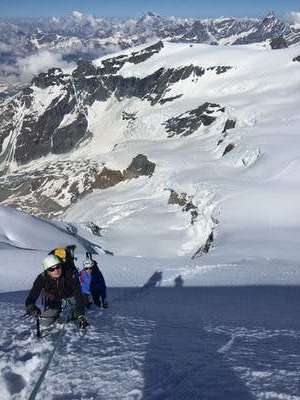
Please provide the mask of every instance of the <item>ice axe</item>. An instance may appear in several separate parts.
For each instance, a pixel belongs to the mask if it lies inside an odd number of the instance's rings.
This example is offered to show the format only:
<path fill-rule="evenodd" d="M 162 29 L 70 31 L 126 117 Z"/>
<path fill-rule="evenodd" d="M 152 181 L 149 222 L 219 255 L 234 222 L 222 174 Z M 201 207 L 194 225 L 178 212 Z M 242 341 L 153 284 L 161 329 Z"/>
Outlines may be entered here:
<path fill-rule="evenodd" d="M 41 338 L 40 322 L 40 318 L 38 314 L 36 317 L 36 335 L 38 339 Z"/>

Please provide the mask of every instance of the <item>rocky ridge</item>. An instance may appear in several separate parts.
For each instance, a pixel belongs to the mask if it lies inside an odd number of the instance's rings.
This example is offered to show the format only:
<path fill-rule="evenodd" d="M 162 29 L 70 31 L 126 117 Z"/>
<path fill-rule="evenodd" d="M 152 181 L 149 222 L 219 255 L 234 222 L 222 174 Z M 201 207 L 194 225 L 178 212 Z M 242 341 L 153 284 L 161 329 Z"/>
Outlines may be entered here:
<path fill-rule="evenodd" d="M 126 98 L 138 98 L 143 101 L 147 101 L 153 106 L 176 100 L 181 96 L 169 97 L 167 93 L 178 82 L 191 78 L 195 80 L 199 79 L 209 72 L 217 75 L 225 73 L 230 70 L 232 66 L 213 66 L 204 68 L 200 66 L 189 65 L 176 68 L 160 68 L 153 73 L 143 78 L 133 77 L 125 78 L 117 73 L 125 63 L 141 63 L 159 52 L 163 47 L 163 43 L 159 41 L 154 45 L 148 47 L 138 52 L 134 52 L 127 56 L 120 56 L 103 60 L 101 66 L 95 67 L 91 62 L 79 61 L 76 69 L 70 74 L 65 74 L 60 68 L 54 68 L 33 78 L 31 86 L 26 88 L 19 94 L 0 105 L 0 146 L 2 166 L 2 170 L 6 171 L 12 161 L 22 165 L 50 154 L 63 154 L 75 149 L 83 143 L 89 140 L 93 134 L 89 129 L 89 122 L 88 109 L 96 102 L 105 102 L 112 96 L 120 102 Z M 174 134 L 170 133 L 175 129 L 180 133 L 180 127 L 190 121 L 191 125 L 189 132 L 197 130 L 200 125 L 209 125 L 217 118 L 208 115 L 214 112 L 210 109 L 219 106 L 204 104 L 196 110 L 190 111 L 184 119 L 182 115 L 165 122 L 166 130 L 170 138 Z M 9 139 L 9 144 L 3 149 L 3 143 Z"/>
<path fill-rule="evenodd" d="M 18 63 L 22 59 L 40 52 L 47 51 L 60 55 L 65 62 L 76 61 L 80 58 L 90 60 L 108 53 L 147 43 L 157 38 L 177 42 L 195 43 L 226 44 L 230 45 L 262 42 L 276 38 L 283 37 L 289 46 L 300 42 L 299 29 L 278 17 L 273 13 L 269 13 L 265 18 L 239 18 L 227 17 L 212 19 L 203 19 L 172 17 L 164 17 L 150 12 L 139 18 L 121 19 L 107 19 L 75 12 L 65 17 L 53 18 L 3 20 L 0 24 L 0 80 L 7 81 L 7 76 L 12 83 L 22 79 Z"/>
<path fill-rule="evenodd" d="M 0 177 L 0 202 L 4 204 L 13 206 L 21 209 L 25 211 L 41 217 L 52 218 L 60 216 L 69 206 L 95 190 L 100 189 L 104 190 L 125 181 L 143 176 L 151 177 L 155 170 L 155 163 L 149 161 L 145 155 L 140 154 L 135 157 L 127 168 L 123 171 L 117 170 L 113 170 L 92 160 L 76 161 L 65 161 L 48 164 L 41 170 L 28 168 L 4 177 Z"/>
<path fill-rule="evenodd" d="M 243 137 L 251 134 L 252 125 L 257 117 L 249 109 L 235 110 L 235 96 L 239 94 L 241 103 L 254 88 L 248 82 L 240 83 L 245 73 L 243 56 L 248 53 L 253 74 L 264 69 L 266 55 L 279 60 L 287 66 L 287 56 L 291 74 L 298 68 L 291 60 L 299 53 L 294 49 L 273 52 L 265 48 L 229 48 L 157 41 L 153 44 L 102 58 L 94 62 L 80 60 L 70 73 L 57 67 L 36 75 L 29 86 L 0 104 L 1 184 L 0 201 L 44 218 L 66 218 L 73 222 L 79 220 L 83 224 L 88 223 L 90 231 L 106 240 L 105 247 L 116 250 L 110 242 L 111 238 L 133 230 L 132 226 L 152 240 L 157 231 L 167 240 L 177 240 L 179 245 L 177 254 L 195 256 L 207 253 L 215 240 L 214 199 L 214 184 L 206 185 L 206 177 L 215 172 L 217 177 L 229 174 L 242 175 L 244 170 L 256 163 L 262 153 L 254 141 L 250 146 Z M 152 219 L 156 220 L 153 235 L 147 232 L 146 222 Z M 255 82 L 255 91 L 260 92 L 260 76 L 246 77 Z M 167 186 L 172 188 L 169 201 L 164 190 Z M 131 243 L 127 243 L 124 254 L 130 254 Z M 182 234 L 184 245 L 180 246 Z M 218 66 L 215 60 L 222 60 Z M 261 60 L 257 69 L 257 60 Z"/>

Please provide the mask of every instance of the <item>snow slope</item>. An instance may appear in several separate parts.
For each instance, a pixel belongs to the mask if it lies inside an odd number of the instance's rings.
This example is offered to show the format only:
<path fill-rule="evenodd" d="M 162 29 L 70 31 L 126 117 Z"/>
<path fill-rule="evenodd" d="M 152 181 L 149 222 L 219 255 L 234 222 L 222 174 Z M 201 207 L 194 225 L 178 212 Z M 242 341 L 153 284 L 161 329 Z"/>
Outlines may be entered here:
<path fill-rule="evenodd" d="M 22 318 L 24 293 L 13 293 L 0 296 L 0 311 L 2 326 L 0 334 L 0 391 L 2 400 L 26 400 L 34 390 L 41 374 L 55 346 L 55 352 L 35 399 L 60 400 L 76 399 L 80 400 L 119 399 L 136 400 L 140 399 L 197 400 L 201 398 L 212 400 L 238 399 L 243 400 L 298 400 L 300 394 L 299 385 L 300 351 L 298 343 L 300 338 L 299 313 L 299 288 L 262 287 L 242 288 L 191 288 L 178 286 L 166 288 L 114 289 L 109 291 L 111 308 L 99 312 L 94 309 L 88 312 L 88 317 L 92 325 L 83 336 L 72 324 L 63 328 L 59 327 L 47 336 L 39 340 L 34 337 L 34 322 Z"/>
<path fill-rule="evenodd" d="M 94 130 L 94 139 L 79 153 L 97 156 L 98 148 L 110 149 L 117 145 L 113 152 L 101 156 L 108 167 L 124 169 L 133 155 L 140 153 L 145 154 L 158 165 L 152 178 L 140 178 L 134 181 L 125 182 L 104 191 L 96 191 L 68 209 L 65 216 L 68 220 L 83 222 L 92 219 L 103 228 L 103 243 L 118 255 L 171 257 L 192 255 L 214 227 L 216 232 L 215 246 L 211 255 L 218 254 L 224 262 L 250 257 L 299 259 L 299 251 L 296 245 L 299 232 L 298 220 L 300 211 L 297 199 L 297 184 L 300 178 L 298 171 L 299 116 L 300 96 L 297 87 L 300 83 L 299 64 L 291 61 L 299 50 L 295 48 L 272 51 L 260 45 L 225 47 L 165 43 L 165 48 L 141 64 L 125 64 L 120 72 L 124 76 L 145 77 L 161 67 L 168 68 L 194 64 L 206 68 L 216 65 L 234 66 L 231 70 L 219 75 L 211 72 L 202 77 L 182 80 L 170 86 L 166 97 L 171 98 L 179 94 L 184 96 L 164 105 L 150 106 L 147 102 L 132 98 L 119 103 L 112 101 L 111 107 L 137 113 L 137 119 L 126 130 L 115 117 L 117 113 L 104 113 L 100 107 L 92 126 L 99 126 L 99 131 Z M 208 128 L 201 127 L 192 136 L 167 139 L 163 121 L 193 109 L 206 101 L 219 104 L 225 107 L 225 115 Z M 168 188 L 189 194 L 200 211 L 198 224 L 189 225 L 190 216 L 181 212 L 180 207 L 167 205 Z M 236 120 L 236 127 L 221 135 L 226 118 Z M 222 157 L 223 152 L 230 143 L 234 146 L 233 150 Z M 213 223 L 216 218 L 219 222 L 218 227 Z M 101 65 L 101 59 L 95 63 Z"/>
<path fill-rule="evenodd" d="M 164 42 L 164 48 L 140 64 L 125 62 L 119 73 L 125 77 L 145 77 L 160 68 L 186 67 L 192 64 L 207 69 L 203 76 L 192 75 L 168 85 L 161 99 L 172 98 L 174 100 L 151 105 L 148 100 L 132 96 L 117 100 L 114 96 L 103 102 L 95 101 L 88 110 L 88 122 L 93 135 L 89 142 L 64 155 L 44 157 L 24 168 L 42 171 L 49 165 L 55 170 L 55 162 L 57 158 L 68 166 L 80 160 L 91 160 L 108 168 L 124 170 L 137 154 L 146 154 L 149 160 L 157 164 L 153 176 L 127 180 L 105 190 L 94 190 L 69 207 L 62 218 L 76 225 L 79 236 L 113 252 L 115 257 L 104 257 L 100 260 L 112 286 L 142 285 L 147 275 L 159 270 L 166 270 L 163 283 L 167 285 L 179 274 L 184 273 L 188 285 L 267 283 L 298 284 L 300 280 L 298 264 L 299 208 L 297 189 L 300 177 L 298 172 L 299 118 L 300 95 L 297 89 L 300 83 L 299 63 L 292 61 L 298 53 L 297 47 L 273 51 L 260 44 L 230 47 L 212 46 L 197 44 L 192 45 Z M 201 126 L 188 136 L 174 134 L 169 138 L 165 123 L 173 118 L 190 118 L 190 111 L 206 102 L 215 103 L 224 108 L 224 112 L 214 113 L 216 120 L 209 126 Z M 198 215 L 196 221 L 192 221 L 191 212 L 184 212 L 182 206 L 169 203 L 171 190 L 186 194 L 196 208 Z M 214 236 L 213 244 L 207 255 L 191 260 L 192 256 L 204 245 L 212 231 Z M 90 236 L 85 226 L 91 220 L 101 228 L 101 237 Z M 51 246 L 35 240 L 25 248 L 45 249 L 53 248 L 51 238 Z M 136 114 L 136 119 L 128 122 L 121 117 L 124 111 Z M 14 286 L 11 279 L 9 284 L 1 283 L 3 290 L 22 288 L 18 283 Z M 235 128 L 223 131 L 227 120 L 235 121 Z M 216 73 L 215 66 L 233 67 L 221 73 Z M 46 186 L 46 195 L 51 196 L 51 186 Z M 41 265 L 42 255 L 33 265 Z M 76 163 L 69 176 L 74 179 L 74 175 Z M 75 241 L 72 235 L 66 237 L 66 241 Z M 94 61 L 99 67 L 104 58 Z M 229 145 L 232 150 L 223 155 Z M 3 225 L 8 226 L 6 216 Z"/>
<path fill-rule="evenodd" d="M 121 73 L 146 75 L 161 65 L 170 66 L 184 55 L 186 61 L 208 66 L 226 64 L 234 67 L 220 75 L 210 72 L 204 78 L 184 80 L 173 85 L 167 95 L 184 94 L 184 98 L 151 107 L 140 99 L 109 101 L 114 114 L 104 114 L 104 110 L 94 105 L 94 139 L 86 146 L 61 159 L 92 157 L 112 168 L 126 168 L 133 156 L 142 152 L 157 164 L 153 177 L 142 177 L 124 182 L 105 190 L 95 190 L 70 208 L 64 216 L 71 224 L 43 221 L 4 206 L 0 206 L 0 292 L 0 304 L 1 328 L 0 337 L 0 397 L 4 400 L 28 399 L 55 345 L 56 350 L 36 398 L 49 400 L 148 399 L 199 399 L 200 394 L 212 400 L 245 399 L 299 400 L 300 396 L 299 383 L 299 288 L 300 280 L 299 255 L 299 203 L 297 193 L 299 182 L 299 87 L 300 79 L 299 64 L 291 61 L 297 55 L 295 48 L 272 52 L 260 46 L 245 46 L 225 49 L 198 45 L 191 46 L 166 45 L 162 59 L 147 60 L 143 68 L 125 65 Z M 83 336 L 71 325 L 37 341 L 32 330 L 34 322 L 22 318 L 25 293 L 11 291 L 29 288 L 34 278 L 41 270 L 41 262 L 51 248 L 65 244 L 77 244 L 80 267 L 85 250 L 93 248 L 109 287 L 109 309 L 101 312 L 94 309 L 87 313 L 91 326 Z M 189 136 L 168 137 L 162 122 L 189 111 L 206 101 L 225 106 L 224 117 L 216 120 L 209 128 L 203 126 Z M 177 204 L 168 204 L 171 189 L 190 196 L 198 211 L 198 220 L 192 224 L 190 214 Z M 124 109 L 138 112 L 138 117 L 130 129 L 114 117 Z M 211 230 L 215 237 L 208 254 L 192 259 L 192 255 L 206 239 Z M 85 223 L 92 220 L 101 228 L 101 237 L 92 236 Z M 103 154 L 98 154 L 104 132 L 95 130 L 104 119 L 108 134 L 105 138 Z M 222 132 L 226 119 L 236 119 L 236 128 Z M 102 255 L 102 248 L 112 250 L 116 256 Z M 233 149 L 223 156 L 228 144 L 234 144 Z M 45 159 L 35 165 L 42 170 Z M 105 151 L 116 144 L 114 152 Z"/>
<path fill-rule="evenodd" d="M 43 259 L 47 255 L 49 251 L 57 247 L 73 244 L 77 246 L 78 255 L 82 254 L 83 258 L 85 250 L 89 248 L 84 241 L 74 235 L 64 226 L 39 219 L 6 206 L 0 206 L 0 218 L 1 222 L 0 231 L 0 250 L 1 254 L 0 267 L 0 291 L 8 291 L 27 288 L 31 286 L 34 277 L 40 272 Z"/>

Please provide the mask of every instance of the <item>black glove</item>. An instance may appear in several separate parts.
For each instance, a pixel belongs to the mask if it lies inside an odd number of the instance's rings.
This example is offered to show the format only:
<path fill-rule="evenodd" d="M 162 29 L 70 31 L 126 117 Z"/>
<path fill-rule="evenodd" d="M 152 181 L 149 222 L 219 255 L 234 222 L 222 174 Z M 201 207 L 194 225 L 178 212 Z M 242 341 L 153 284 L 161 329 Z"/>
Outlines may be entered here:
<path fill-rule="evenodd" d="M 38 316 L 41 314 L 41 310 L 35 305 L 33 304 L 26 307 L 27 314 L 29 314 L 29 315 L 37 317 Z"/>
<path fill-rule="evenodd" d="M 84 316 L 78 316 L 78 320 L 79 328 L 81 329 L 85 329 L 88 325 L 89 327 L 89 324 L 87 320 Z"/>

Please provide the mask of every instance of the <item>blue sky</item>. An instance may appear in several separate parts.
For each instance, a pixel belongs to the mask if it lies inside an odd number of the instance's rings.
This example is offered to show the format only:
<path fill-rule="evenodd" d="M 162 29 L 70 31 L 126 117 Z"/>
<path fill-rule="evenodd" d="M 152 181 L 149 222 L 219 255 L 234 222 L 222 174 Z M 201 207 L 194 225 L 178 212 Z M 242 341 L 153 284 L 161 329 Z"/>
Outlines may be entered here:
<path fill-rule="evenodd" d="M 232 0 L 124 0 L 0 0 L 0 17 L 37 16 L 47 16 L 52 15 L 59 16 L 69 13 L 74 10 L 78 10 L 88 14 L 100 16 L 113 16 L 117 17 L 128 16 L 140 16 L 149 10 L 162 15 L 212 17 L 225 15 L 246 16 L 262 16 L 271 10 L 275 11 L 278 15 L 282 15 L 290 11 L 300 11 L 300 0 L 254 0 L 250 1 Z"/>

